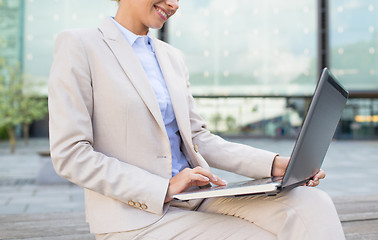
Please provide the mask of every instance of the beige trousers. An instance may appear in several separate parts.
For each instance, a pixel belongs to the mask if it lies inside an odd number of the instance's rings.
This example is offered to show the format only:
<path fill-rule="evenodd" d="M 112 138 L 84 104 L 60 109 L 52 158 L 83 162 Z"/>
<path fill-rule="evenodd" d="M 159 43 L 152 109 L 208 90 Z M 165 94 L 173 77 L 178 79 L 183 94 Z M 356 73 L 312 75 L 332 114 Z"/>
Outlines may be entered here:
<path fill-rule="evenodd" d="M 268 240 L 274 239 L 285 240 L 334 240 L 345 239 L 341 224 L 333 203 L 329 196 L 322 191 L 315 188 L 305 187 L 298 187 L 290 191 L 272 197 L 264 196 L 254 196 L 234 198 L 213 198 L 207 199 L 200 205 L 196 202 L 183 203 L 173 202 L 165 216 L 154 224 L 140 230 L 96 235 L 96 240 L 125 240 L 129 239 L 158 240 L 166 240 L 170 239 L 181 240 L 195 239 L 200 240 L 245 239 Z"/>

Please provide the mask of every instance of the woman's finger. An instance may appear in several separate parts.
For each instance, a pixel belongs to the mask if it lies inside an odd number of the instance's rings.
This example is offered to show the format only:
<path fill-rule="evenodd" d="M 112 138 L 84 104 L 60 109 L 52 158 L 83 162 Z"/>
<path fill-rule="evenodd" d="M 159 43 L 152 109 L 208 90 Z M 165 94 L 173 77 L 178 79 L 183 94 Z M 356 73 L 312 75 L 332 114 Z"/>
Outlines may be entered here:
<path fill-rule="evenodd" d="M 324 171 L 321 168 L 318 173 L 310 180 L 308 181 L 306 185 L 311 187 L 315 187 L 315 186 L 319 185 L 320 181 L 320 179 L 324 179 L 326 175 Z"/>
<path fill-rule="evenodd" d="M 311 180 L 307 183 L 307 186 L 312 187 L 318 186 L 319 185 L 319 181 Z"/>
<path fill-rule="evenodd" d="M 192 169 L 193 172 L 197 174 L 200 174 L 209 178 L 210 180 L 215 181 L 217 180 L 215 176 L 216 175 L 214 175 L 209 171 L 201 167 L 194 167 L 196 168 Z"/>
<path fill-rule="evenodd" d="M 325 173 L 321 168 L 319 171 L 313 178 L 314 181 L 318 181 L 320 179 L 324 179 L 326 175 Z"/>
<path fill-rule="evenodd" d="M 208 178 L 210 182 L 211 182 L 217 185 L 226 185 L 227 183 L 219 177 L 215 175 L 209 171 L 201 167 L 197 167 L 192 170 L 192 171 L 197 174 L 200 174 Z"/>
<path fill-rule="evenodd" d="M 206 182 L 210 182 L 210 179 L 207 177 L 203 175 L 194 173 L 192 173 L 189 175 L 190 179 L 191 182 L 195 181 Z"/>

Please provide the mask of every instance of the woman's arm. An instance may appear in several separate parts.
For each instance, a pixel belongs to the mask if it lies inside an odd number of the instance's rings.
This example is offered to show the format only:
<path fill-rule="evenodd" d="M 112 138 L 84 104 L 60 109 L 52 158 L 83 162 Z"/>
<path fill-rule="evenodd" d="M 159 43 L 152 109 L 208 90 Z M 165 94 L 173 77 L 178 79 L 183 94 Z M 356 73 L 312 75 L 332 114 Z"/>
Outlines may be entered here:
<path fill-rule="evenodd" d="M 125 203 L 129 201 L 141 202 L 148 206 L 147 211 L 161 215 L 169 180 L 127 163 L 93 150 L 94 139 L 92 121 L 92 117 L 96 108 L 93 104 L 93 93 L 91 71 L 84 46 L 80 37 L 80 33 L 70 31 L 60 34 L 57 38 L 53 64 L 49 81 L 49 104 L 50 126 L 50 145 L 51 155 L 55 170 L 59 175 L 80 186 Z M 120 144 L 116 142 L 112 144 Z"/>
<path fill-rule="evenodd" d="M 290 158 L 288 157 L 276 156 L 273 162 L 272 167 L 272 171 L 271 175 L 274 176 L 279 177 L 283 177 L 286 171 Z M 311 180 L 306 183 L 307 186 L 314 187 L 318 185 L 319 185 L 319 183 L 320 179 L 324 179 L 326 175 L 324 171 L 321 168 L 320 170 Z"/>

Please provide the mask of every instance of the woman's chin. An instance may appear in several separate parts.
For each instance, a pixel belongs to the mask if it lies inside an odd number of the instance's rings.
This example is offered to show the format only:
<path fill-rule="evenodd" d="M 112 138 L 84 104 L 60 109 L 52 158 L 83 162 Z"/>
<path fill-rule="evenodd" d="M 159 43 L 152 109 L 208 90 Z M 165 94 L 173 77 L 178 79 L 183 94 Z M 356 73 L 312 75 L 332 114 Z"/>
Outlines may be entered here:
<path fill-rule="evenodd" d="M 149 27 L 152 29 L 161 29 L 163 27 L 164 23 L 160 24 L 155 24 Z"/>

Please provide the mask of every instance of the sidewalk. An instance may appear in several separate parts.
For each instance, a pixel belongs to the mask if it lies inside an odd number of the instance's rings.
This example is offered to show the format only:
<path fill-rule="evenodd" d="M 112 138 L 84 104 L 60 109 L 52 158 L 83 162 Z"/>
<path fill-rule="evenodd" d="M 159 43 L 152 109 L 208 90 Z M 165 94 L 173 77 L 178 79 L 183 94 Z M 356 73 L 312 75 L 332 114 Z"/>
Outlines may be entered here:
<path fill-rule="evenodd" d="M 9 144 L 6 142 L 0 142 L 0 215 L 12 214 L 29 213 L 72 212 L 84 212 L 84 203 L 83 190 L 72 184 L 46 185 L 41 185 L 37 184 L 36 179 L 38 175 L 40 157 L 36 152 L 48 150 L 48 139 L 32 139 L 27 147 L 23 142 L 19 141 L 14 155 L 9 154 Z M 322 182 L 319 188 L 327 192 L 331 197 L 335 199 L 346 196 L 361 196 L 378 195 L 378 181 L 375 180 L 378 175 L 378 141 L 336 141 L 331 144 L 323 166 L 327 174 L 326 180 Z M 277 152 L 283 155 L 290 155 L 291 150 L 295 144 L 293 140 L 247 139 L 240 138 L 230 140 Z M 214 169 L 215 173 L 220 175 L 229 182 L 240 180 L 245 178 L 234 174 Z"/>
<path fill-rule="evenodd" d="M 82 189 L 72 184 L 46 185 L 39 185 L 36 180 L 39 172 L 41 158 L 38 154 L 39 151 L 49 151 L 49 146 L 48 139 L 32 139 L 27 146 L 20 140 L 17 142 L 16 151 L 13 155 L 9 153 L 9 144 L 6 142 L 0 142 L 0 215 L 9 214 L 33 213 L 68 212 L 84 212 L 84 198 Z"/>

